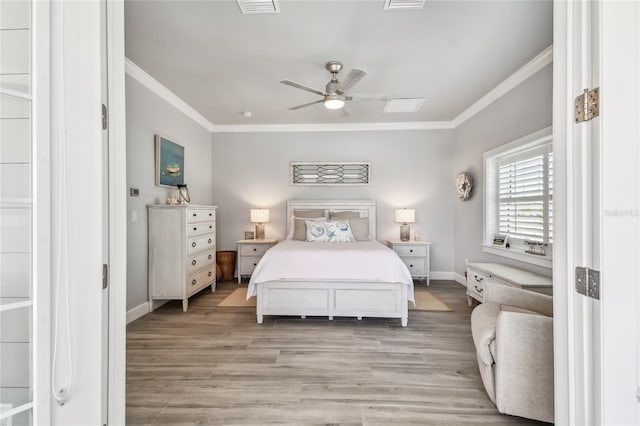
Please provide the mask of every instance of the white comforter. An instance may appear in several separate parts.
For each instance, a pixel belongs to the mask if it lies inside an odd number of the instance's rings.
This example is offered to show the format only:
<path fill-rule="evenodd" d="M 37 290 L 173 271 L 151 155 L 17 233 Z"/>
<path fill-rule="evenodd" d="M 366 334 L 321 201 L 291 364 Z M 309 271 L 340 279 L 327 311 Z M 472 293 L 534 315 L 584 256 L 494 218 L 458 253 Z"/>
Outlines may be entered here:
<path fill-rule="evenodd" d="M 408 269 L 394 251 L 377 241 L 361 241 L 353 243 L 317 242 L 307 242 L 291 240 L 286 240 L 277 244 L 266 252 L 252 274 L 247 293 L 247 299 L 258 294 L 256 284 L 270 281 L 287 279 L 294 279 L 310 281 L 334 281 L 357 280 L 376 282 L 406 283 L 408 287 L 408 300 L 414 301 L 413 281 Z"/>

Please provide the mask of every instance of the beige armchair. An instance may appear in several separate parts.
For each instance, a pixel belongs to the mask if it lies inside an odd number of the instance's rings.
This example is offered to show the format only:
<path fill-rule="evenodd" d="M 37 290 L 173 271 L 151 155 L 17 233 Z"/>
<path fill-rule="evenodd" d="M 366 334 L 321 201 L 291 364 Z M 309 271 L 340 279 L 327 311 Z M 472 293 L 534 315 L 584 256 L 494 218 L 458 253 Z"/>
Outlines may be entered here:
<path fill-rule="evenodd" d="M 485 302 L 474 309 L 471 316 L 472 335 L 476 349 L 480 374 L 486 390 L 499 412 L 549 422 L 554 422 L 554 385 L 552 297 L 521 289 L 493 283 L 485 283 Z"/>

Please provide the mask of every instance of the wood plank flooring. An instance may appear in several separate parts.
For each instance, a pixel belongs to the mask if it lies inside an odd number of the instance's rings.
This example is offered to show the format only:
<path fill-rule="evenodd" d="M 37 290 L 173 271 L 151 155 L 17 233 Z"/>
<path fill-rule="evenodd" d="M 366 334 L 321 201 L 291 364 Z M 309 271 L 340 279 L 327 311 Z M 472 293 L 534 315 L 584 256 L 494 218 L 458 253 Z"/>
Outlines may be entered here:
<path fill-rule="evenodd" d="M 188 312 L 183 314 L 180 302 L 171 302 L 129 325 L 127 332 L 127 425 L 214 425 L 218 424 L 419 425 L 540 425 L 544 423 L 499 414 L 484 391 L 479 374 L 470 329 L 470 313 L 463 287 L 451 281 L 432 281 L 429 291 L 449 306 L 454 312 L 409 311 L 409 327 L 401 328 L 399 319 L 348 319 L 265 317 L 264 324 L 258 325 L 255 320 L 255 308 L 216 307 L 218 303 L 238 287 L 234 282 L 220 283 L 215 293 L 206 290 L 191 299 Z M 426 284 L 417 283 L 416 291 L 427 290 Z"/>

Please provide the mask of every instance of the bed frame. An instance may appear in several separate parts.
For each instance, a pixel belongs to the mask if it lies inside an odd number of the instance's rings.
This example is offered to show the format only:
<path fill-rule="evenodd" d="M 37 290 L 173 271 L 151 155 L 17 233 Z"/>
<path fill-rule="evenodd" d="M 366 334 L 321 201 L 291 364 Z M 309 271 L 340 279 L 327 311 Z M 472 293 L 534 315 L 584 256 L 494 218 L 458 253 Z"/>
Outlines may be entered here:
<path fill-rule="evenodd" d="M 257 284 L 257 304 L 256 308 L 257 322 L 261 325 L 264 315 L 309 316 L 326 316 L 331 320 L 336 316 L 355 317 L 360 320 L 365 317 L 400 318 L 402 326 L 406 327 L 408 323 L 408 302 L 407 285 L 403 283 L 389 283 L 354 280 L 336 281 L 280 280 Z M 369 219 L 370 238 L 376 239 L 376 202 L 368 200 L 292 200 L 287 202 L 287 227 L 289 227 L 289 219 L 295 210 L 323 209 L 328 218 L 330 212 L 349 211 L 358 211 L 361 217 Z"/>

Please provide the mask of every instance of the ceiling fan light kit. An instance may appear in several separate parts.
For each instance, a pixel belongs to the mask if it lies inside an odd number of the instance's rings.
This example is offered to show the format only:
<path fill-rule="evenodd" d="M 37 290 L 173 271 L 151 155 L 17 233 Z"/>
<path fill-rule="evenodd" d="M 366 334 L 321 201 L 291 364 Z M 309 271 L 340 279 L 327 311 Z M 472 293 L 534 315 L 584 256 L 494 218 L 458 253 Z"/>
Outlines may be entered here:
<path fill-rule="evenodd" d="M 364 71 L 359 69 L 352 69 L 343 82 L 339 82 L 337 74 L 343 69 L 343 64 L 338 61 L 330 61 L 326 63 L 325 67 L 331 74 L 331 80 L 326 84 L 324 92 L 290 80 L 281 80 L 281 83 L 289 86 L 322 96 L 323 99 L 305 104 L 299 105 L 289 108 L 289 110 L 296 110 L 316 104 L 321 103 L 328 109 L 333 110 L 338 110 L 342 109 L 347 101 L 353 100 L 353 96 L 347 96 L 346 92 L 368 74 Z"/>
<path fill-rule="evenodd" d="M 326 95 L 324 102 L 324 106 L 328 109 L 335 110 L 343 108 L 345 104 L 345 97 L 337 94 L 331 94 L 327 96 Z"/>

